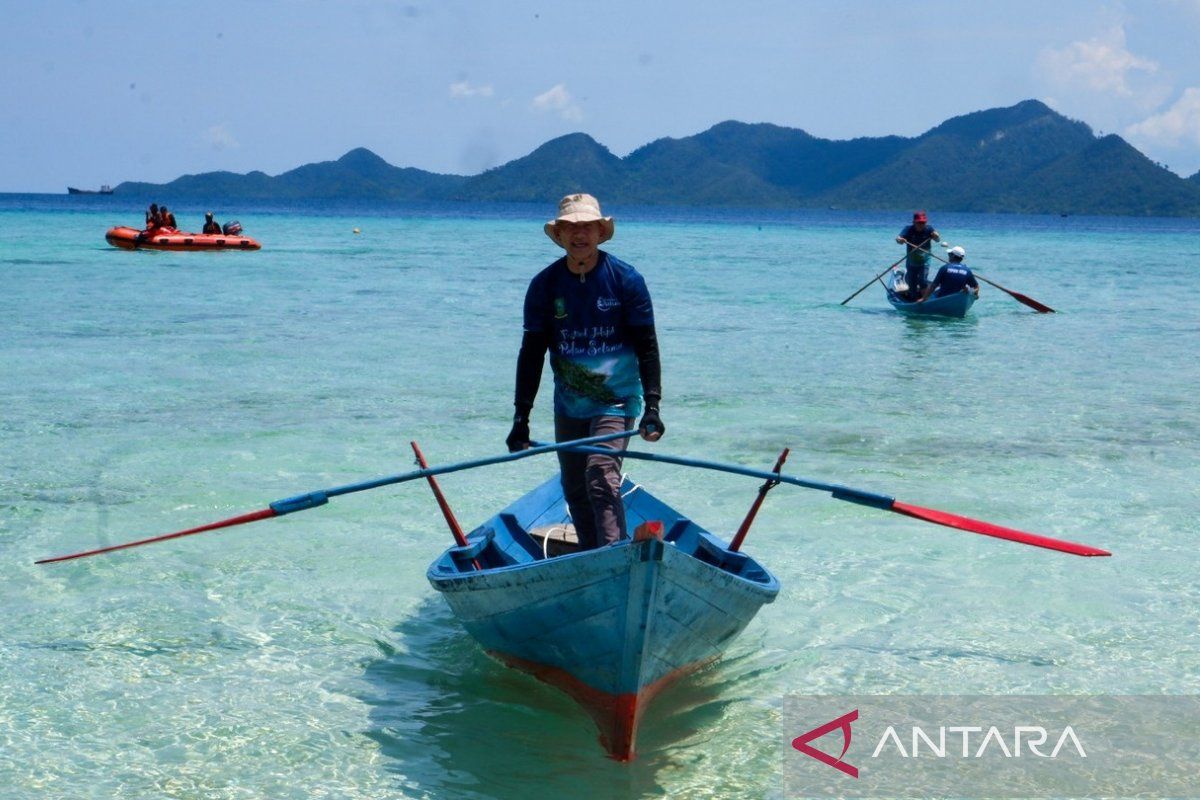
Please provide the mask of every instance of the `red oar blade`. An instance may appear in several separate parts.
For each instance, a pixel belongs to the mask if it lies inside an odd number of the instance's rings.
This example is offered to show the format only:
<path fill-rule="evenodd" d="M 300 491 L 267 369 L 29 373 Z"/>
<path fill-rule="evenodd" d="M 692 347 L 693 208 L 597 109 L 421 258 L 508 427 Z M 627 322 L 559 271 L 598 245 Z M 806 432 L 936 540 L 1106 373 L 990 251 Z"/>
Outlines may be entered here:
<path fill-rule="evenodd" d="M 67 555 L 37 560 L 35 564 L 46 564 L 76 559 L 115 551 L 190 535 L 221 528 L 250 522 L 277 516 L 277 512 L 268 507 L 264 509 L 224 520 L 181 531 L 97 549 L 89 550 Z"/>
<path fill-rule="evenodd" d="M 924 508 L 895 501 L 890 510 L 925 521 L 984 535 L 1081 556 L 1112 556 L 1109 551 L 1078 543 L 1061 540 L 1025 532 L 933 509 Z"/>
<path fill-rule="evenodd" d="M 1005 287 L 975 272 L 976 277 L 988 284 L 1004 292 L 1019 302 L 1041 313 L 1056 313 L 1054 309 L 1022 293 L 1016 292 Z"/>
<path fill-rule="evenodd" d="M 1013 298 L 1040 313 L 1056 313 L 1054 309 L 1021 293 L 1006 289 L 993 283 L 992 285 L 1010 294 Z"/>

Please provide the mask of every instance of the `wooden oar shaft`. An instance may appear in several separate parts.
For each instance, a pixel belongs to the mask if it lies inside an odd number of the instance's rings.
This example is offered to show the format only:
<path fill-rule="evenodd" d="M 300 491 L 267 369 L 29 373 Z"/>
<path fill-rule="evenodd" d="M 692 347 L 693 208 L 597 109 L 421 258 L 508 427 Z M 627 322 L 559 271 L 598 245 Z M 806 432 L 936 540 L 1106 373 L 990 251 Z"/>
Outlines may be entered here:
<path fill-rule="evenodd" d="M 841 305 L 845 305 L 851 300 L 875 282 L 880 281 L 883 275 L 897 266 L 908 257 L 907 252 L 905 255 L 879 273 L 850 296 L 841 302 Z"/>
<path fill-rule="evenodd" d="M 756 498 L 730 544 L 729 551 L 738 552 L 767 494 L 774 486 L 778 485 L 778 481 L 767 480 L 759 488 Z M 784 448 L 777 460 L 772 471 L 777 474 L 781 472 L 782 467 L 790 451 L 789 448 Z"/>
<path fill-rule="evenodd" d="M 849 297 L 842 301 L 841 305 L 845 305 L 851 300 L 878 280 L 887 290 L 887 286 L 882 280 L 882 276 L 896 267 L 910 256 L 913 251 L 921 251 L 932 254 L 932 252 L 922 246 L 914 245 L 905 239 L 903 244 L 914 249 L 911 251 L 906 249 L 905 253 L 901 258 L 894 262 L 865 284 Z"/>
<path fill-rule="evenodd" d="M 35 564 L 47 564 L 107 553 L 138 546 L 173 539 L 277 516 L 276 512 L 271 507 L 224 520 L 181 531 L 111 546 L 36 561 Z"/>
<path fill-rule="evenodd" d="M 444 496 L 436 479 L 431 474 L 427 480 L 447 524 L 458 546 L 463 547 L 468 546 L 468 541 L 462 528 Z M 418 462 L 422 469 L 427 469 L 428 465 L 416 441 L 409 441 Z M 473 564 L 476 570 L 481 568 L 478 560 L 474 560 Z"/>
<path fill-rule="evenodd" d="M 625 450 L 620 453 L 621 457 L 700 468 L 729 473 L 829 492 L 836 498 L 886 510 L 894 503 L 894 498 L 841 485 L 791 476 L 743 466 L 663 454 Z M 573 452 L 603 454 L 610 454 L 612 450 L 586 445 L 577 445 L 566 448 Z"/>
<path fill-rule="evenodd" d="M 695 467 L 759 478 L 802 487 L 829 491 L 834 498 L 897 513 L 954 528 L 1081 556 L 1109 556 L 1110 552 L 1087 545 L 1024 532 L 986 522 L 932 509 L 928 509 L 899 502 L 892 497 L 843 486 L 723 463 L 629 450 L 624 450 L 621 457 Z M 606 454 L 608 449 L 588 446 L 574 446 L 568 449 L 574 452 Z"/>
<path fill-rule="evenodd" d="M 37 560 L 36 564 L 47 564 L 120 550 L 283 515 L 324 505 L 332 497 L 478 467 L 513 461 L 582 445 L 592 445 L 636 435 L 638 430 L 618 432 L 582 439 L 539 446 L 512 453 L 421 470 L 294 496 L 273 502 L 267 508 L 224 520 L 181 531 L 69 555 Z"/>
<path fill-rule="evenodd" d="M 466 546 L 468 542 L 461 526 L 457 520 L 443 494 L 437 481 L 432 475 L 428 475 L 426 478 L 442 513 L 456 541 L 459 546 Z M 410 445 L 415 453 L 417 461 L 422 469 L 428 469 L 428 464 L 416 441 L 410 441 Z"/>
<path fill-rule="evenodd" d="M 1006 288 L 976 272 L 976 277 L 994 287 L 1008 294 L 1020 302 L 1032 308 L 1041 313 L 1056 313 L 1054 309 L 1021 293 Z"/>
<path fill-rule="evenodd" d="M 580 445 L 591 445 L 633 436 L 639 432 L 635 430 L 623 431 L 571 441 L 551 444 L 543 444 L 516 452 L 405 473 L 308 493 L 276 501 L 269 506 L 280 515 L 322 505 L 330 498 L 443 474 L 518 460 L 546 453 L 567 449 Z"/>
<path fill-rule="evenodd" d="M 1006 288 L 998 284 L 979 274 L 973 270 L 972 272 L 976 277 L 994 287 L 1006 293 L 1023 304 L 1041 313 L 1056 313 L 1054 309 L 1040 302 L 1021 293 Z M 932 251 L 926 249 L 925 251 L 941 262 L 947 264 L 952 263 Z"/>

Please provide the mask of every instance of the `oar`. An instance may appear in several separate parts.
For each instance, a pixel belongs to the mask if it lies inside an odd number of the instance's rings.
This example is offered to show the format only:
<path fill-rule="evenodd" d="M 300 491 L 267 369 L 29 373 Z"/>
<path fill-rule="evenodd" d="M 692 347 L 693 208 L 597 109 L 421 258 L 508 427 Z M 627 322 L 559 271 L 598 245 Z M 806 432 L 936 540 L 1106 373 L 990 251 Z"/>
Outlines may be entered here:
<path fill-rule="evenodd" d="M 1040 313 L 1056 313 L 1054 309 L 1039 302 L 1023 294 L 1008 289 L 990 280 L 977 272 L 972 272 L 976 277 L 994 287 L 1008 294 L 1018 301 L 1032 308 Z M 951 263 L 936 254 L 926 250 L 942 263 Z M 952 246 L 942 241 L 942 246 L 948 249 Z"/>
<path fill-rule="evenodd" d="M 436 479 L 431 475 L 427 475 L 426 478 L 444 517 L 458 546 L 463 548 L 469 544 L 461 526 L 445 498 Z M 428 469 L 428 465 L 416 441 L 409 441 L 419 465 L 422 469 Z M 476 570 L 481 568 L 477 559 L 472 562 Z"/>
<path fill-rule="evenodd" d="M 975 276 L 992 286 L 1006 293 L 1018 301 L 1040 313 L 1056 313 L 1054 309 L 1021 293 L 1010 290 L 987 278 L 977 272 L 974 272 Z"/>
<path fill-rule="evenodd" d="M 410 472 L 324 490 L 320 490 L 272 502 L 267 508 L 220 521 L 172 533 L 67 555 L 37 560 L 37 564 L 55 563 L 120 550 L 283 515 L 324 505 L 332 497 L 464 470 L 506 462 L 579 446 L 587 446 L 636 435 L 637 429 L 553 444 L 546 444 L 512 453 Z"/>
<path fill-rule="evenodd" d="M 907 251 L 906 254 L 870 280 L 850 296 L 841 302 L 841 305 L 845 305 L 851 300 L 875 282 L 880 281 L 883 275 L 897 266 L 908 257 Z"/>
<path fill-rule="evenodd" d="M 893 512 L 941 525 L 1029 545 L 1082 556 L 1111 556 L 1109 551 L 1082 544 L 1029 533 L 941 511 L 903 503 L 891 497 L 849 487 L 728 464 L 673 456 L 627 450 L 622 452 L 621 457 L 695 467 L 736 474 L 830 492 L 834 498 Z M 606 454 L 612 450 L 584 445 L 573 445 L 569 449 L 574 452 Z"/>
<path fill-rule="evenodd" d="M 729 546 L 729 551 L 738 552 L 764 500 L 767 493 L 778 484 L 778 480 L 767 480 L 759 488 L 756 498 Z M 772 471 L 777 474 L 781 472 L 782 467 L 790 451 L 789 448 L 784 448 L 779 457 Z"/>

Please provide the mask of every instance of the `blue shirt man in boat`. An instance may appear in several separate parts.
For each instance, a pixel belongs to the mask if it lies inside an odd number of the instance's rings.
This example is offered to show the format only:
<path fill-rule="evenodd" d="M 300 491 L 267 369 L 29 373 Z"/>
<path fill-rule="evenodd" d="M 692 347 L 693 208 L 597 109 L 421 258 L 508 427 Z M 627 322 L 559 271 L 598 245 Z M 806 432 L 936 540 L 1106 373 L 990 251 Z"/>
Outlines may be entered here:
<path fill-rule="evenodd" d="M 911 302 L 919 297 L 928 283 L 928 267 L 930 242 L 940 240 L 938 232 L 929 225 L 926 212 L 920 209 L 914 213 L 911 224 L 903 228 L 896 238 L 897 243 L 906 244 L 907 250 L 905 280 L 909 288 L 907 292 L 901 295 L 903 299 Z"/>
<path fill-rule="evenodd" d="M 942 266 L 936 275 L 933 282 L 926 286 L 918 302 L 923 302 L 931 296 L 935 297 L 943 297 L 968 290 L 973 291 L 977 298 L 979 294 L 979 285 L 971 270 L 963 262 L 965 255 L 965 249 L 960 246 L 955 246 L 948 251 L 949 263 Z"/>
<path fill-rule="evenodd" d="M 588 194 L 571 194 L 560 200 L 557 218 L 544 224 L 544 232 L 567 253 L 537 274 L 530 282 L 524 304 L 524 333 L 517 362 L 514 421 L 506 443 L 512 453 L 530 446 L 529 416 L 536 397 L 547 351 L 554 376 L 554 413 L 556 442 L 631 430 L 640 413 L 639 432 L 643 439 L 656 442 L 666 430 L 660 418 L 661 370 L 651 299 L 643 277 L 630 265 L 598 248 L 615 234 L 614 220 L 601 214 L 599 202 Z M 580 546 L 586 550 L 628 538 L 621 494 L 621 450 L 626 449 L 626 438 L 603 444 L 614 451 L 614 456 L 558 452 L 562 486 Z"/>

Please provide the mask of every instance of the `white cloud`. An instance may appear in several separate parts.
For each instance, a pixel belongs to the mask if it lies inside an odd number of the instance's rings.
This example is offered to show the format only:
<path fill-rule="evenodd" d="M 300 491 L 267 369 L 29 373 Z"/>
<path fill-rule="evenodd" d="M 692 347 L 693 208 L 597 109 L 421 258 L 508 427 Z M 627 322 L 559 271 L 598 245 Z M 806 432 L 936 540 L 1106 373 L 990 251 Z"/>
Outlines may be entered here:
<path fill-rule="evenodd" d="M 203 141 L 218 150 L 238 148 L 240 144 L 236 139 L 223 124 L 213 126 L 202 132 L 201 137 Z"/>
<path fill-rule="evenodd" d="M 1187 88 L 1171 107 L 1140 122 L 1126 127 L 1126 133 L 1129 137 L 1163 146 L 1200 145 L 1200 88 Z"/>
<path fill-rule="evenodd" d="M 491 97 L 495 94 L 492 85 L 488 84 L 477 86 L 473 86 L 468 82 L 464 80 L 455 82 L 450 85 L 449 89 L 451 97 L 459 98 L 476 97 Z"/>
<path fill-rule="evenodd" d="M 1080 89 L 1127 98 L 1135 95 L 1129 81 L 1133 73 L 1140 72 L 1149 75 L 1157 73 L 1159 66 L 1157 62 L 1135 55 L 1127 49 L 1124 28 L 1117 26 L 1103 36 L 1083 41 L 1075 41 L 1060 49 L 1047 48 L 1038 55 L 1038 67 L 1053 84 L 1068 89 Z"/>
<path fill-rule="evenodd" d="M 577 122 L 583 120 L 583 112 L 564 85 L 560 83 L 543 93 L 535 97 L 531 103 L 536 110 L 556 112 L 566 120 Z"/>

